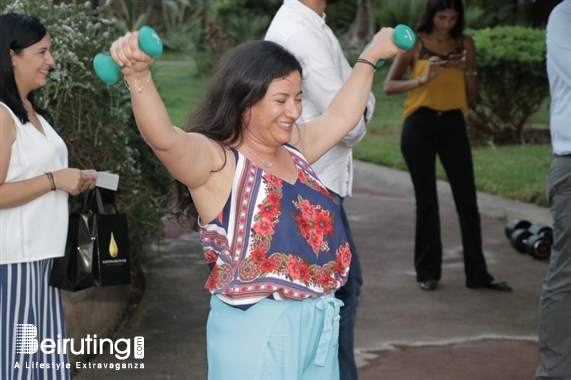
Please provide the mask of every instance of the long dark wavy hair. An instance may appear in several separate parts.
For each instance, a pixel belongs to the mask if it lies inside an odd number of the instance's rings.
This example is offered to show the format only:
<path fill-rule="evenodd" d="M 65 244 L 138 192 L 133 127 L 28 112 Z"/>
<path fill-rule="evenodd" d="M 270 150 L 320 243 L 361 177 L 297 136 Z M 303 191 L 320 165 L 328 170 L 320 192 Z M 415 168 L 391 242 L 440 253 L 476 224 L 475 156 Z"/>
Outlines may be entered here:
<path fill-rule="evenodd" d="M 288 50 L 277 44 L 269 41 L 250 41 L 236 47 L 230 53 L 220 64 L 211 78 L 207 87 L 206 93 L 189 117 L 185 130 L 189 132 L 200 133 L 217 142 L 222 148 L 240 145 L 243 141 L 244 128 L 243 115 L 263 98 L 273 80 L 283 78 L 296 71 L 302 76 L 302 67 L 298 60 Z M 190 224 L 194 230 L 198 230 L 198 213 L 188 189 L 185 185 L 175 179 L 171 184 L 170 198 L 171 214 L 182 224 L 186 225 Z"/>
<path fill-rule="evenodd" d="M 416 33 L 425 32 L 429 34 L 432 33 L 434 25 L 434 19 L 435 13 L 443 10 L 452 9 L 458 12 L 458 19 L 454 27 L 450 31 L 451 37 L 456 38 L 462 36 L 465 25 L 465 12 L 463 0 L 428 0 L 416 26 Z"/>
<path fill-rule="evenodd" d="M 23 123 L 27 123 L 29 120 L 16 83 L 10 51 L 12 50 L 16 55 L 20 55 L 24 49 L 40 41 L 47 33 L 47 29 L 36 16 L 29 15 L 25 15 L 14 13 L 0 15 L 0 100 L 8 106 L 20 120 Z M 32 90 L 27 97 L 36 112 L 42 115 L 46 115 L 47 111 L 37 106 Z"/>

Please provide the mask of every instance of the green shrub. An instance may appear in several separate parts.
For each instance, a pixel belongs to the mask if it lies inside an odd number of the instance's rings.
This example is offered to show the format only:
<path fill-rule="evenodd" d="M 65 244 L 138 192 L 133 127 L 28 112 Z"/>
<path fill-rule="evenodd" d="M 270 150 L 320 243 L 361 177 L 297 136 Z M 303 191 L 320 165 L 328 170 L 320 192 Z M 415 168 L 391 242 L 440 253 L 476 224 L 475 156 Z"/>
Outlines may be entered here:
<path fill-rule="evenodd" d="M 108 47 L 119 33 L 116 23 L 104 18 L 99 18 L 85 5 L 53 5 L 51 0 L 28 1 L 16 0 L 5 4 L 1 9 L 1 13 L 12 12 L 37 15 L 47 27 L 52 43 L 52 54 L 56 63 L 44 88 L 38 92 L 39 103 L 49 110 L 51 123 L 67 144 L 69 152 L 69 166 L 85 169 L 108 170 L 120 175 L 119 189 L 114 198 L 119 210 L 128 215 L 132 253 L 133 258 L 151 238 L 162 232 L 161 218 L 164 213 L 157 205 L 161 194 L 165 194 L 170 180 L 165 170 L 137 132 L 127 90 L 122 82 L 109 86 L 98 79 L 92 68 L 92 58 L 104 47 Z"/>
<path fill-rule="evenodd" d="M 522 131 L 529 117 L 539 109 L 549 92 L 546 70 L 546 60 L 545 31 L 541 30 L 521 27 L 495 27 L 470 32 L 475 41 L 477 54 L 479 87 L 478 97 L 470 103 L 469 125 L 476 131 L 478 137 L 497 144 L 508 144 L 520 142 L 522 138 Z"/>

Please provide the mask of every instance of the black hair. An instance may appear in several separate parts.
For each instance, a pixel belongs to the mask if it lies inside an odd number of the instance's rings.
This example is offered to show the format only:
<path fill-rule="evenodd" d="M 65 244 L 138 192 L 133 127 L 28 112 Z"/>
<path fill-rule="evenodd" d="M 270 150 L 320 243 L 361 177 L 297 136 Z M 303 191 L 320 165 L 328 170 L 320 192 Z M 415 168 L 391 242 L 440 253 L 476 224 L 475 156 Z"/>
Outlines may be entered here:
<path fill-rule="evenodd" d="M 25 15 L 13 13 L 0 15 L 0 100 L 6 104 L 23 123 L 29 122 L 29 120 L 16 83 L 10 51 L 13 51 L 15 55 L 20 55 L 24 49 L 42 40 L 47 33 L 47 29 L 37 17 L 32 15 Z M 32 90 L 27 97 L 35 111 L 44 116 L 47 112 L 35 104 L 33 92 Z"/>
<path fill-rule="evenodd" d="M 270 41 L 251 41 L 242 44 L 233 49 L 227 57 L 222 61 L 209 81 L 205 95 L 191 114 L 185 131 L 200 133 L 217 142 L 223 147 L 242 145 L 245 126 L 243 122 L 244 113 L 263 99 L 272 81 L 279 78 L 283 78 L 296 71 L 302 76 L 302 68 L 295 56 L 282 46 Z M 187 187 L 175 179 L 171 185 L 171 197 L 174 205 L 171 212 L 181 223 L 190 221 L 194 229 L 198 228 L 197 220 L 198 214 Z"/>
<path fill-rule="evenodd" d="M 423 32 L 430 33 L 433 31 L 434 23 L 434 17 L 437 12 L 449 9 L 452 9 L 458 12 L 458 19 L 456 23 L 449 33 L 450 33 L 451 37 L 456 38 L 462 36 L 465 24 L 465 10 L 463 0 L 428 0 L 422 12 L 416 27 L 416 32 L 419 33 Z"/>

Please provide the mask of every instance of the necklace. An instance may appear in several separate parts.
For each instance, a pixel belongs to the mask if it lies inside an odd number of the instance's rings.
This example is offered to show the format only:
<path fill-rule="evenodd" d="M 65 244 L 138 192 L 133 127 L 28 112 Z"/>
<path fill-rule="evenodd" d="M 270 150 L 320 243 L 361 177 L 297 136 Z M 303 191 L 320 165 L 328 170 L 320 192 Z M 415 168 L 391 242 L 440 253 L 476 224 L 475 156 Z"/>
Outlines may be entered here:
<path fill-rule="evenodd" d="M 253 151 L 248 144 L 244 142 L 244 146 L 245 144 L 248 148 L 249 152 L 253 154 L 263 163 L 266 168 L 270 168 L 273 165 L 271 161 L 267 161 L 267 162 L 262 159 L 255 151 Z"/>

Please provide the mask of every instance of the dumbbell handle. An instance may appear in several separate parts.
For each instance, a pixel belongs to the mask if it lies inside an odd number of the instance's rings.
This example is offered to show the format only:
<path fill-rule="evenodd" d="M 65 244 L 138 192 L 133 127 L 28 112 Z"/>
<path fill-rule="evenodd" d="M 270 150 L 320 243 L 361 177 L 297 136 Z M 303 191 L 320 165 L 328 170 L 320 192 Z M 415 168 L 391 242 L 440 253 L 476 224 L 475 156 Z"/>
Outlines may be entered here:
<path fill-rule="evenodd" d="M 411 28 L 403 24 L 399 24 L 394 28 L 393 35 L 393 40 L 396 45 L 401 49 L 405 50 L 409 50 L 415 45 L 416 39 L 415 35 Z M 376 65 L 376 68 L 379 69 L 385 64 L 385 60 L 379 60 Z M 367 50 L 371 44 L 369 42 L 365 47 L 363 51 Z"/>
<path fill-rule="evenodd" d="M 522 243 L 527 244 L 528 240 L 532 240 L 530 238 L 534 237 L 538 237 L 539 239 L 536 241 L 545 241 L 548 245 L 552 245 L 550 244 L 550 240 L 543 235 L 530 235 L 529 238 L 526 238 L 522 239 Z"/>
<path fill-rule="evenodd" d="M 102 53 L 96 55 L 93 63 L 95 71 L 99 78 L 104 82 L 111 85 L 117 81 L 119 72 L 123 67 L 116 64 L 110 55 Z M 155 30 L 147 25 L 140 28 L 138 36 L 139 49 L 151 57 L 157 57 L 161 55 L 163 50 L 163 45 L 159 36 Z"/>

